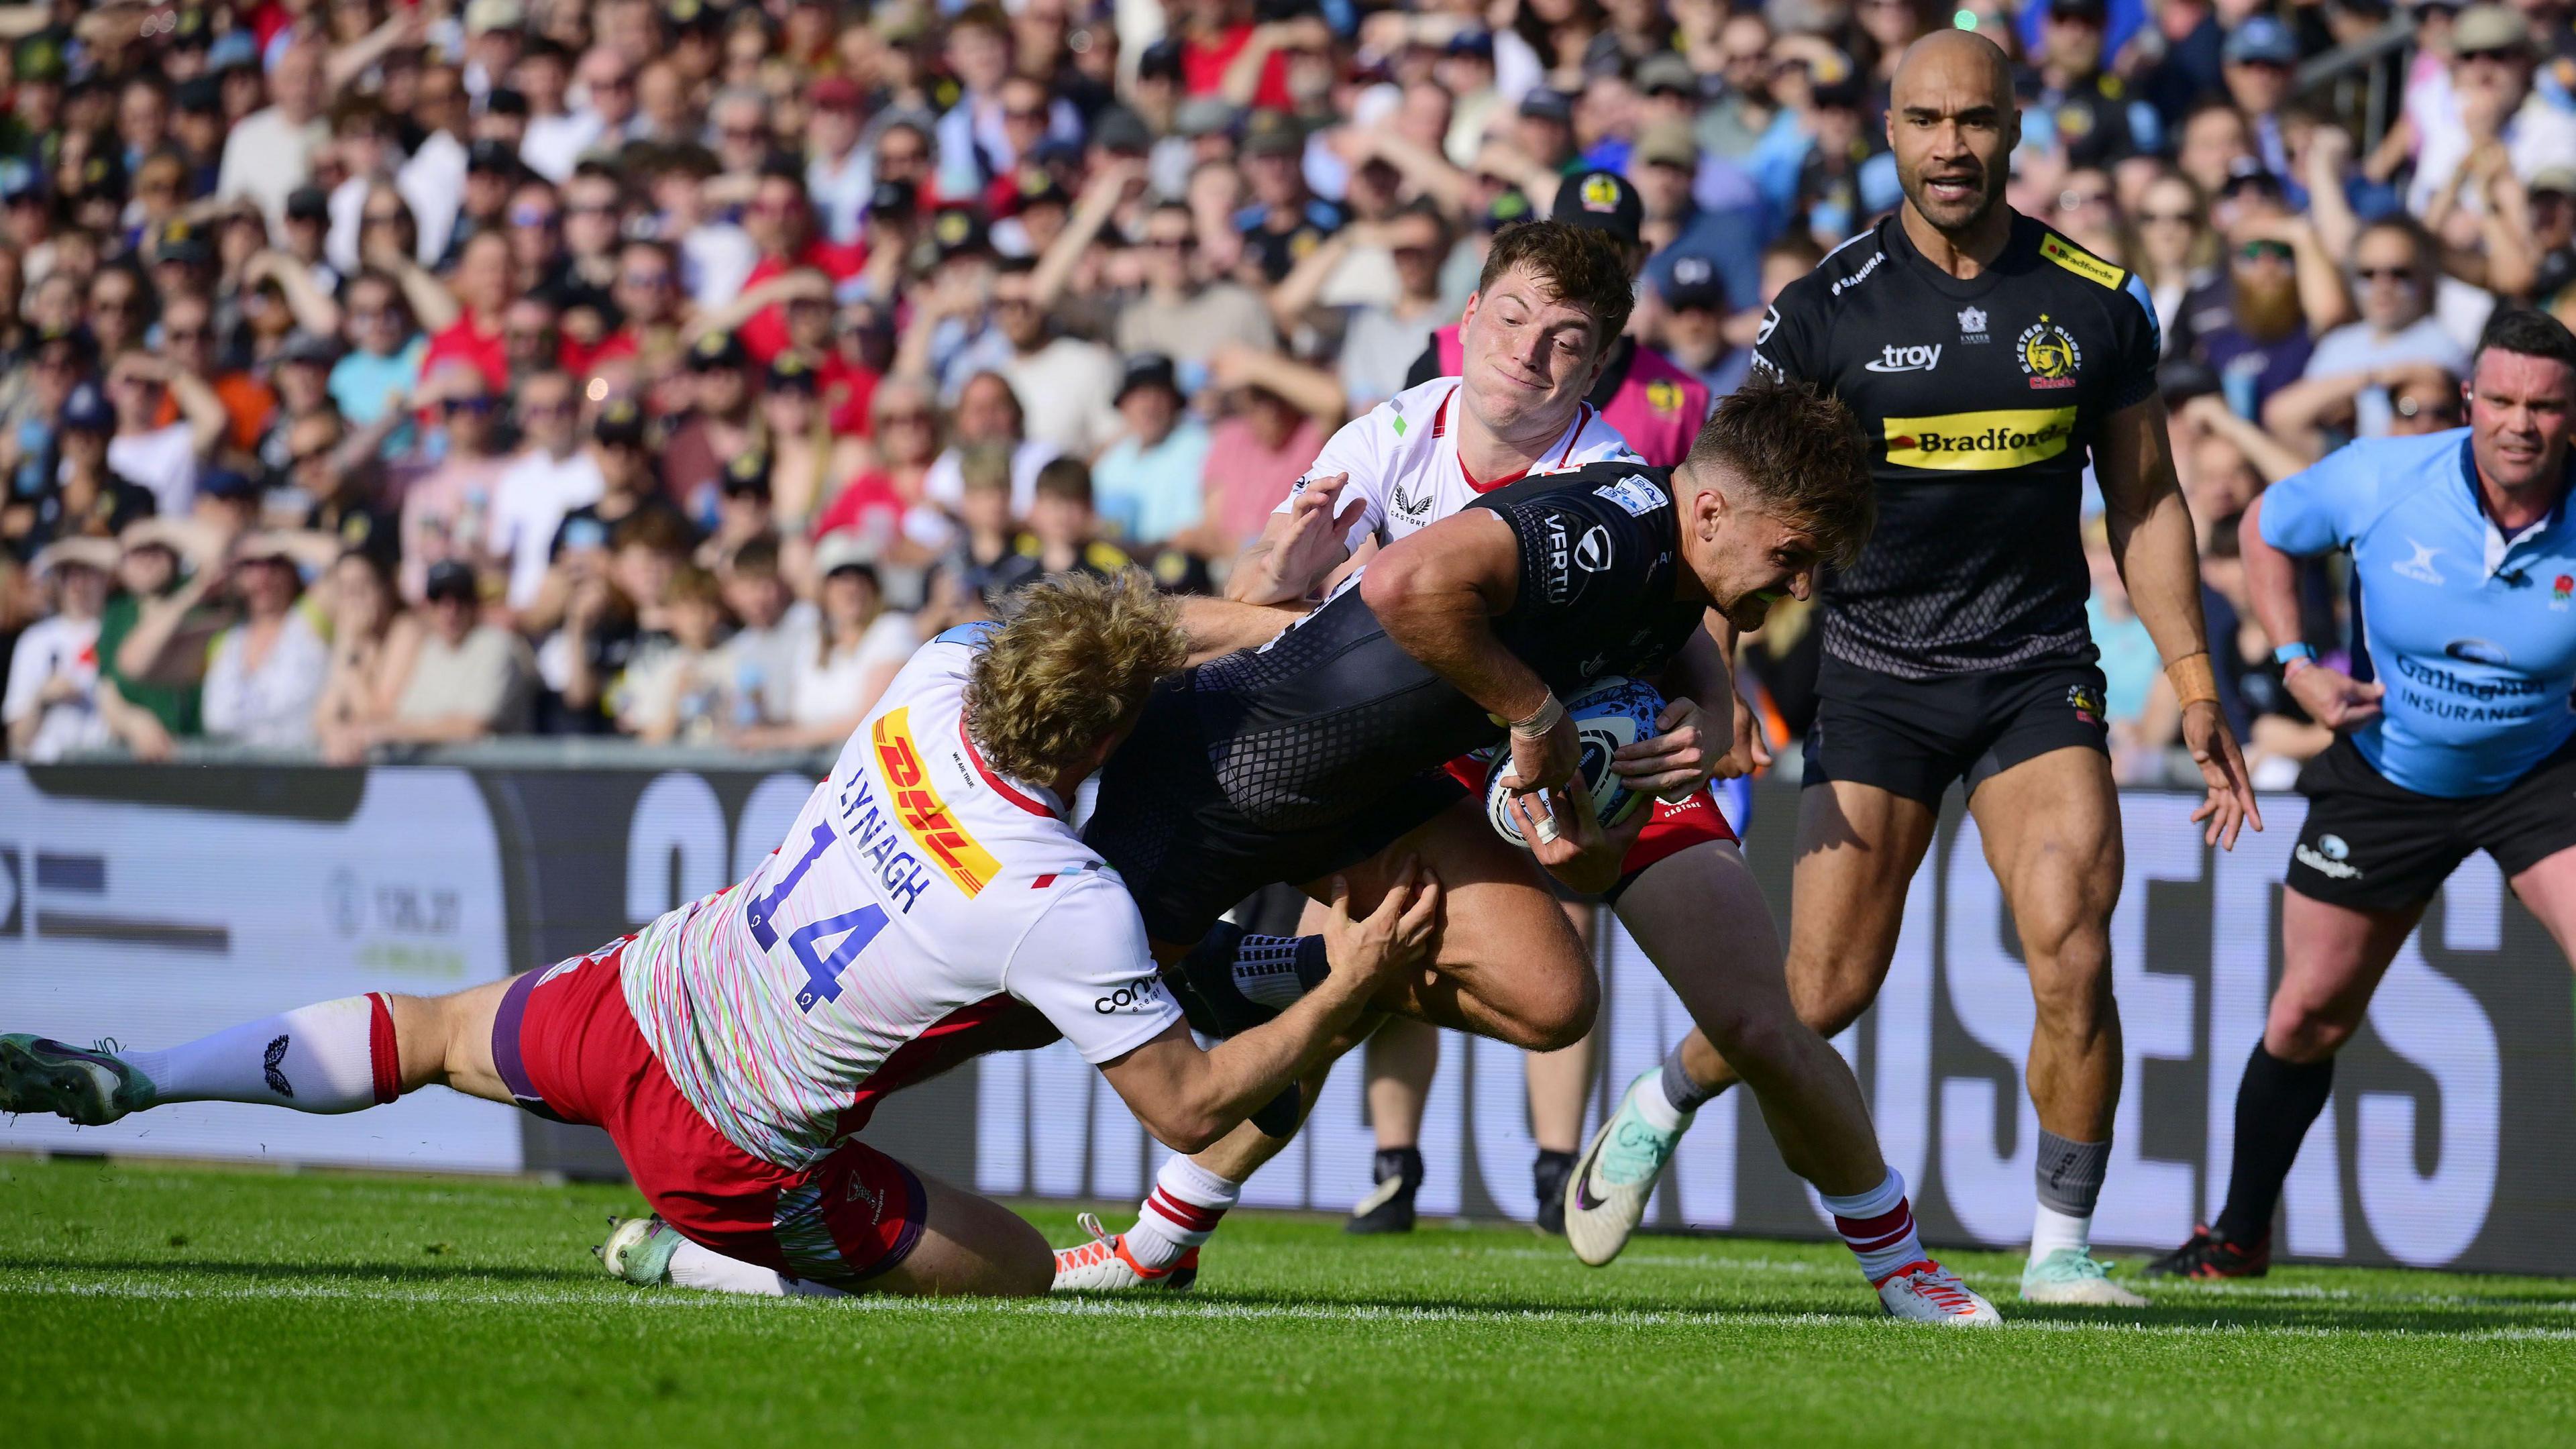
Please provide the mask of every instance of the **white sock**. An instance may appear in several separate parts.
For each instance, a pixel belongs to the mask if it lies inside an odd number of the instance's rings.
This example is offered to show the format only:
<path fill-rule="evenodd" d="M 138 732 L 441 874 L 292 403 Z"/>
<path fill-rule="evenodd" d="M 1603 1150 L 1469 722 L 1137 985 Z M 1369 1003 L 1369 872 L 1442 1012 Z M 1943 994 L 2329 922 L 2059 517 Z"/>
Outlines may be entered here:
<path fill-rule="evenodd" d="M 668 1265 L 672 1284 L 702 1290 L 759 1296 L 847 1296 L 845 1291 L 814 1281 L 790 1277 L 774 1270 L 727 1257 L 694 1242 L 684 1241 L 677 1247 Z"/>
<path fill-rule="evenodd" d="M 2089 1253 L 2091 1215 L 2076 1216 L 2054 1209 L 2043 1203 L 2036 1207 L 2029 1259 L 2035 1263 L 2056 1250 L 2070 1248 L 2082 1253 Z"/>
<path fill-rule="evenodd" d="M 1838 1231 L 1855 1255 L 1865 1277 L 1875 1286 L 1903 1267 L 1929 1258 L 1919 1238 L 1900 1174 L 1891 1166 L 1883 1183 L 1869 1192 L 1841 1197 L 1819 1193 L 1820 1202 L 1834 1215 Z"/>
<path fill-rule="evenodd" d="M 1664 1089 L 1660 1073 L 1653 1073 L 1640 1079 L 1632 1091 L 1632 1100 L 1639 1117 L 1658 1131 L 1670 1133 L 1679 1131 L 1686 1127 L 1692 1115 L 1673 1105 Z"/>
<path fill-rule="evenodd" d="M 165 1051 L 117 1053 L 153 1083 L 155 1104 L 194 1101 L 226 1101 L 285 1107 L 310 1113 L 346 1113 L 393 1101 L 400 1093 L 400 1066 L 389 1002 L 380 992 L 310 1005 L 230 1028 Z"/>
<path fill-rule="evenodd" d="M 1204 1169 L 1189 1158 L 1175 1155 L 1164 1164 L 1152 1189 L 1141 1204 L 1136 1223 L 1123 1236 L 1130 1256 L 1144 1269 L 1171 1267 L 1191 1249 L 1205 1243 L 1240 1196 L 1241 1184 Z"/>

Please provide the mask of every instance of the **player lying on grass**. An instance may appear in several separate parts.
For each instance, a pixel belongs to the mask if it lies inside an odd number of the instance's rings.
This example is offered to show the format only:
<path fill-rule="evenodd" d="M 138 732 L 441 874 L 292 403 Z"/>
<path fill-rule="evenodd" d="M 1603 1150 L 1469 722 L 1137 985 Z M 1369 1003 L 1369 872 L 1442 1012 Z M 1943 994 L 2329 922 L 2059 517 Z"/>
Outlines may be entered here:
<path fill-rule="evenodd" d="M 1496 739 L 1496 719 L 1515 720 L 1510 747 L 1521 780 L 1566 782 L 1577 756 L 1558 696 L 1607 673 L 1652 677 L 1704 640 L 1708 608 L 1750 628 L 1779 595 L 1803 592 L 1818 556 L 1855 546 L 1870 517 L 1864 451 L 1844 408 L 1799 386 L 1762 385 L 1728 399 L 1681 470 L 1608 465 L 1513 485 L 1387 549 L 1362 577 L 1270 643 L 1190 670 L 1158 687 L 1135 732 L 1103 771 L 1098 807 L 1084 835 L 1125 879 L 1200 1028 L 1216 1036 L 1251 1029 L 1329 985 L 1312 942 L 1209 930 L 1232 904 L 1271 880 L 1297 880 L 1318 897 L 1337 873 L 1361 903 L 1400 880 L 1417 857 L 1440 878 L 1445 919 L 1431 958 L 1389 980 L 1372 1005 L 1532 1047 L 1562 1046 L 1589 1028 L 1598 985 L 1530 855 L 1505 844 L 1443 765 Z M 1684 984 L 1697 1004 L 1776 1072 L 1756 1089 L 1786 1158 L 1829 1196 L 1888 1311 L 1925 1322 L 1993 1322 L 1993 1310 L 1927 1257 L 1846 1065 L 1796 1019 L 1774 958 L 1770 971 Z M 1231 1205 L 1258 1154 L 1240 1131 L 1219 1155 L 1166 1163 L 1136 1231 L 1060 1258 L 1060 1287 L 1187 1286 L 1195 1248 Z M 1582 789 L 1518 801 L 1523 833 L 1540 840 L 1537 859 L 1590 889 L 1612 883 L 1631 834 L 1604 836 Z M 1743 931 L 1767 920 L 1758 898 L 1700 903 L 1693 920 Z M 1569 823 L 1550 840 L 1540 810 Z"/>
<path fill-rule="evenodd" d="M 803 807 L 785 844 L 746 882 L 678 909 L 591 955 L 438 999 L 377 993 L 307 1006 L 161 1052 L 104 1052 L 25 1035 L 0 1036 L 0 1112 L 47 1111 L 93 1125 L 174 1101 L 239 1101 L 324 1113 L 355 1112 L 433 1083 L 607 1131 L 666 1229 L 621 1247 L 666 1260 L 684 1238 L 821 1290 L 1002 1294 L 1045 1292 L 1054 1273 L 1051 1252 L 1035 1228 L 994 1203 L 919 1175 L 857 1139 L 879 1099 L 979 1053 L 1071 1039 L 1157 1137 L 1184 1152 L 1212 1142 L 1318 1064 L 1369 998 L 1419 956 L 1437 914 L 1438 886 L 1401 867 L 1370 887 L 1375 910 L 1363 921 L 1337 910 L 1321 937 L 1326 979 L 1277 1021 L 1201 1052 L 1157 978 L 1135 904 L 1065 820 L 1064 803 L 1136 721 L 1152 683 L 1185 662 L 1184 638 L 1171 606 L 1134 575 L 1119 584 L 1069 578 L 1032 588 L 1009 623 L 954 629 L 915 655 Z"/>

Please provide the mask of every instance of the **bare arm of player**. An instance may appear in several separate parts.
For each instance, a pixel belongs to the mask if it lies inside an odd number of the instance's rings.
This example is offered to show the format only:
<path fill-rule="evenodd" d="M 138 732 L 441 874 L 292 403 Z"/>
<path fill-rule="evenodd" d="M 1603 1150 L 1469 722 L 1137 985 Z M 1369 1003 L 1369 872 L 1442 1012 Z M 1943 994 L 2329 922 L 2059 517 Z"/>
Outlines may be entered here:
<path fill-rule="evenodd" d="M 2263 826 L 2242 753 L 2219 708 L 2210 671 L 2194 530 L 2175 470 L 2164 405 L 2160 397 L 2151 396 L 2107 418 L 2095 455 L 2096 474 L 2104 500 L 2110 548 L 2137 613 L 2152 637 L 2182 700 L 2184 741 L 2204 776 L 2208 796 L 2190 818 L 2206 824 L 2206 840 L 2231 850 L 2246 823 L 2259 832 Z"/>
<path fill-rule="evenodd" d="M 1100 1066 L 1104 1076 L 1154 1137 L 1179 1152 L 1195 1153 L 1214 1143 L 1326 1060 L 1337 1038 L 1386 984 L 1422 960 L 1436 929 L 1441 897 L 1437 876 L 1416 872 L 1409 866 L 1371 915 L 1356 921 L 1350 915 L 1347 883 L 1336 876 L 1330 909 L 1323 926 L 1330 975 L 1273 1020 L 1201 1052 L 1187 1027 L 1176 1022 L 1166 1033 Z"/>
<path fill-rule="evenodd" d="M 1416 532 L 1383 550 L 1360 581 L 1362 596 L 1388 637 L 1495 717 L 1514 724 L 1511 738 L 1512 768 L 1521 792 L 1562 783 L 1572 777 L 1580 758 L 1576 731 L 1547 683 L 1497 639 L 1491 621 L 1513 607 L 1519 588 L 1520 546 L 1512 526 L 1490 509 L 1472 508 Z"/>
<path fill-rule="evenodd" d="M 2271 545 L 2261 534 L 2262 498 L 2258 497 L 2245 512 L 2240 527 L 2240 543 L 2246 590 L 2255 618 L 2275 647 L 2302 641 L 2295 569 L 2291 555 Z M 2334 730 L 2350 729 L 2377 716 L 2385 686 L 2375 681 L 2365 684 L 2312 659 L 2291 659 L 2284 671 L 2284 686 L 2317 723 Z"/>
<path fill-rule="evenodd" d="M 1226 598 L 1257 605 L 1281 604 L 1308 597 L 1318 584 L 1348 558 L 1347 537 L 1367 509 L 1366 497 L 1353 497 L 1346 507 L 1335 508 L 1350 480 L 1346 472 L 1312 478 L 1285 512 L 1272 513 L 1260 537 L 1242 552 L 1229 576 Z"/>
<path fill-rule="evenodd" d="M 1174 600 L 1189 647 L 1189 663 L 1195 665 L 1243 649 L 1256 648 L 1269 642 L 1304 613 L 1302 608 L 1263 606 L 1201 596 L 1182 596 Z"/>

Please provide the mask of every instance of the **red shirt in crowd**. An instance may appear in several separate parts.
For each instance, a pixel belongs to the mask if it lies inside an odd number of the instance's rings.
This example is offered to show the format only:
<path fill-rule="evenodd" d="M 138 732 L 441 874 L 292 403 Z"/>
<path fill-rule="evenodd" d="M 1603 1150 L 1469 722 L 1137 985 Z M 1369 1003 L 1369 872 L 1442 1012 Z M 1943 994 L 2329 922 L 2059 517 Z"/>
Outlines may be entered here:
<path fill-rule="evenodd" d="M 744 280 L 746 290 L 796 269 L 821 271 L 836 287 L 862 272 L 869 252 L 863 243 L 836 243 L 817 238 L 793 258 L 763 256 Z M 744 323 L 737 333 L 751 357 L 764 366 L 789 346 L 784 306 L 772 303 Z"/>
<path fill-rule="evenodd" d="M 1230 28 L 1214 42 L 1196 37 L 1184 40 L 1181 59 L 1182 79 L 1185 92 L 1194 97 L 1219 95 L 1226 71 L 1253 36 L 1254 26 L 1247 23 Z M 1287 84 L 1287 53 L 1274 51 L 1265 62 L 1252 103 L 1255 108 L 1293 109 L 1294 101 Z"/>
<path fill-rule="evenodd" d="M 434 375 L 440 367 L 452 362 L 467 362 L 480 371 L 494 395 L 505 395 L 510 385 L 505 333 L 496 323 L 486 330 L 471 309 L 465 309 L 456 322 L 432 336 L 422 358 L 420 376 L 424 379 Z"/>

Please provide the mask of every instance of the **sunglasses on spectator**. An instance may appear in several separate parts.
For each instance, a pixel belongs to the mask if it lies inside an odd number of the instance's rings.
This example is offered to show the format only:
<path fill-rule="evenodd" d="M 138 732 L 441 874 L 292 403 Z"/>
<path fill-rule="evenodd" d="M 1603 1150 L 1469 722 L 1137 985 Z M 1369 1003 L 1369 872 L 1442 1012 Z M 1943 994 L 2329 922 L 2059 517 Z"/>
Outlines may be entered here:
<path fill-rule="evenodd" d="M 1193 249 L 1197 244 L 1194 236 L 1186 235 L 1160 237 L 1148 237 L 1145 244 L 1151 248 L 1183 251 Z"/>
<path fill-rule="evenodd" d="M 208 330 L 203 326 L 191 327 L 164 326 L 163 336 L 166 343 L 175 344 L 189 344 L 204 340 L 208 334 Z"/>
<path fill-rule="evenodd" d="M 335 442 L 290 454 L 290 467 L 299 468 L 311 463 L 328 460 L 336 451 L 338 446 Z"/>
<path fill-rule="evenodd" d="M 2094 206 L 2102 206 L 2110 203 L 2112 197 L 2108 191 L 2069 190 L 2061 192 L 2057 202 L 2058 210 L 2071 211 Z"/>
<path fill-rule="evenodd" d="M 493 400 L 487 397 L 448 398 L 441 403 L 442 410 L 448 415 L 485 415 L 492 410 Z"/>
<path fill-rule="evenodd" d="M 620 284 L 629 287 L 646 290 L 660 290 L 672 285 L 672 275 L 666 271 L 653 272 L 629 272 L 621 275 Z"/>
<path fill-rule="evenodd" d="M 1003 113 L 1003 119 L 1008 122 L 1032 124 L 1042 123 L 1047 120 L 1046 112 L 1039 108 L 1006 108 Z"/>
<path fill-rule="evenodd" d="M 510 221 L 513 226 L 524 228 L 550 228 L 559 222 L 559 213 L 543 208 L 523 207 L 513 209 L 510 214 Z"/>
<path fill-rule="evenodd" d="M 612 204 L 586 203 L 574 203 L 566 208 L 565 215 L 579 217 L 615 216 L 620 209 Z"/>
<path fill-rule="evenodd" d="M 2265 239 L 2247 242 L 2237 250 L 2241 260 L 2252 261 L 2269 259 L 2287 262 L 2293 258 L 2293 250 L 2286 242 Z"/>
<path fill-rule="evenodd" d="M 2521 51 L 2509 47 L 2455 51 L 2456 58 L 2463 63 L 2492 63 L 2500 65 L 2507 64 L 2520 57 Z"/>
<path fill-rule="evenodd" d="M 570 401 L 552 402 L 535 402 L 523 401 L 518 408 L 521 416 L 530 418 L 567 416 L 573 412 L 573 405 Z"/>
<path fill-rule="evenodd" d="M 2356 278 L 2365 282 L 2379 281 L 2402 282 L 2411 282 L 2415 280 L 2415 272 L 2411 267 L 2403 266 L 2372 267 L 2361 266 L 2355 269 Z"/>

